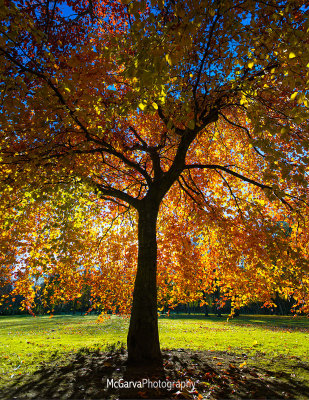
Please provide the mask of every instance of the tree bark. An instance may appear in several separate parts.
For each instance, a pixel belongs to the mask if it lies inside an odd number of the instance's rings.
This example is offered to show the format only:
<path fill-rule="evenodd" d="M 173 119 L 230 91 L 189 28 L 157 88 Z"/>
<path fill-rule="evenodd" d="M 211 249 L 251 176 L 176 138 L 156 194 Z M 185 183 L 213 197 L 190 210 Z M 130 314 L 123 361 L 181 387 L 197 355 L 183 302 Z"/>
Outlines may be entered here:
<path fill-rule="evenodd" d="M 133 296 L 133 302 L 129 330 L 127 339 L 128 357 L 128 366 L 144 366 L 148 369 L 162 367 L 162 357 L 160 349 L 158 326 L 157 303 L 157 281 L 156 283 L 157 261 L 156 224 L 159 207 L 158 202 L 147 199 L 139 209 L 138 232 L 138 263 Z"/>

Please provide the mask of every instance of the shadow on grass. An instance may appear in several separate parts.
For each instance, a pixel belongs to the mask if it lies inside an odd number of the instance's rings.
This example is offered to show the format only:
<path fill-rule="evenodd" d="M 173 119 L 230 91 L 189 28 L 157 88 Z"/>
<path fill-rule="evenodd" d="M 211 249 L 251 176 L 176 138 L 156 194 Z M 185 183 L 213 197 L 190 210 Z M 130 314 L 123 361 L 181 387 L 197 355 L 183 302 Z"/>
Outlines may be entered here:
<path fill-rule="evenodd" d="M 228 314 L 223 314 L 220 316 L 213 314 L 209 314 L 207 317 L 202 314 L 181 314 L 171 313 L 170 316 L 164 314 L 160 316 L 160 319 L 188 320 L 206 321 L 226 323 L 229 318 L 229 323 L 242 326 L 243 325 L 247 325 L 264 327 L 266 328 L 270 327 L 288 329 L 293 329 L 309 330 L 309 319 L 305 317 L 280 316 L 268 315 L 241 315 L 230 319 Z"/>
<path fill-rule="evenodd" d="M 225 352 L 178 350 L 165 349 L 163 353 L 164 361 L 164 375 L 150 374 L 137 375 L 136 373 L 129 376 L 125 366 L 126 352 L 124 348 L 112 348 L 105 352 L 94 351 L 85 348 L 76 353 L 70 353 L 66 359 L 56 359 L 52 362 L 41 365 L 40 369 L 31 375 L 20 376 L 9 383 L 5 389 L 0 392 L 0 398 L 4 400 L 13 399 L 106 399 L 144 398 L 155 399 L 199 399 L 203 398 L 222 399 L 304 399 L 308 398 L 309 388 L 308 382 L 303 382 L 297 377 L 286 372 L 275 372 L 264 366 L 254 366 L 246 365 L 246 355 L 237 355 Z M 108 387 L 107 381 L 112 379 L 117 382 L 121 379 L 138 382 L 143 377 L 150 380 L 142 387 L 128 389 Z M 296 358 L 290 367 L 301 368 L 305 370 L 309 370 L 309 365 Z M 171 385 L 167 389 L 151 388 L 150 382 L 157 382 L 161 380 L 161 386 Z M 181 389 L 172 385 L 172 382 L 185 382 L 185 388 Z"/>

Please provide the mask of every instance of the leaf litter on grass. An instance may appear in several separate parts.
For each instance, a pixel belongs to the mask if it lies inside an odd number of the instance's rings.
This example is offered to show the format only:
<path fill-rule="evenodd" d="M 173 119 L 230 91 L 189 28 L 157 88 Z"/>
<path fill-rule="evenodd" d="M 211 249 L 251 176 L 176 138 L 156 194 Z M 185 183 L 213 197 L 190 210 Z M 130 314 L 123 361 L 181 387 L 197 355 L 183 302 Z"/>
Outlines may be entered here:
<path fill-rule="evenodd" d="M 22 399 L 80 399 L 139 399 L 143 398 L 154 399 L 185 399 L 189 400 L 216 399 L 305 399 L 309 392 L 308 383 L 304 383 L 291 374 L 279 373 L 258 364 L 264 356 L 258 353 L 253 357 L 246 354 L 235 354 L 224 351 L 200 351 L 185 349 L 163 349 L 164 370 L 157 374 L 150 374 L 146 377 L 151 381 L 162 380 L 171 383 L 171 390 L 145 387 L 141 388 L 113 388 L 107 385 L 107 380 L 119 381 L 120 379 L 141 381 L 145 374 L 141 375 L 141 370 L 128 371 L 125 364 L 127 355 L 124 347 L 119 344 L 101 351 L 97 349 L 82 348 L 78 351 L 67 354 L 65 359 L 59 357 L 52 362 L 42 364 L 39 370 L 32 374 L 16 377 L 0 394 L 1 399 L 8 400 L 13 398 Z M 184 388 L 180 388 L 172 382 L 192 382 Z M 303 363 L 303 368 L 309 369 L 309 363 Z"/>

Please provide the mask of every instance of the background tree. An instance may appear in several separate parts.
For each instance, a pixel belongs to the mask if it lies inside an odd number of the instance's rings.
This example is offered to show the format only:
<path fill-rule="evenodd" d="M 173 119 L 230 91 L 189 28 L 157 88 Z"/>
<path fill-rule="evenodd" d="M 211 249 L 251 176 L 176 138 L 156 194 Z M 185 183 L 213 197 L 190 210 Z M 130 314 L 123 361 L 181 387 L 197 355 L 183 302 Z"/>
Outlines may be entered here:
<path fill-rule="evenodd" d="M 70 299 L 79 296 L 86 270 L 96 300 L 112 308 L 118 295 L 124 311 L 130 307 L 129 295 L 133 282 L 132 274 L 137 266 L 128 341 L 128 364 L 162 365 L 157 323 L 157 260 L 159 260 L 158 281 L 164 293 L 165 282 L 170 286 L 172 277 L 176 300 L 207 288 L 215 280 L 221 291 L 237 306 L 256 298 L 270 301 L 274 288 L 293 295 L 303 309 L 307 307 L 308 285 L 307 176 L 308 160 L 308 103 L 306 87 L 309 61 L 307 10 L 305 1 L 193 1 L 187 2 L 137 1 L 41 2 L 3 1 L 0 47 L 1 62 L 1 217 L 5 231 L 2 237 L 12 248 L 2 265 L 19 264 L 14 289 L 25 296 L 25 307 L 31 308 L 34 296 L 31 280 L 34 276 L 57 273 L 63 285 L 55 296 Z M 287 220 L 293 232 L 290 238 L 274 234 L 277 220 Z M 128 228 L 130 220 L 137 221 L 137 230 Z M 128 224 L 120 226 L 118 218 L 127 218 Z M 115 239 L 120 237 L 123 247 L 121 251 Z M 240 268 L 241 261 L 245 256 L 246 268 Z M 111 235 L 107 241 L 104 230 Z M 137 263 L 132 261 L 137 252 Z"/>

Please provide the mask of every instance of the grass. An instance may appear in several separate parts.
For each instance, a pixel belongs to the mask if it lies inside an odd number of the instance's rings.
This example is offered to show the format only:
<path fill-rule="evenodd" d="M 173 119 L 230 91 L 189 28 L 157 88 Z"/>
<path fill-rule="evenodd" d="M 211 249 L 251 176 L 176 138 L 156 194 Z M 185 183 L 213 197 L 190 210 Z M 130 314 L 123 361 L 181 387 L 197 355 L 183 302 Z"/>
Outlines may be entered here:
<path fill-rule="evenodd" d="M 227 321 L 226 317 L 211 316 L 207 318 L 199 315 L 171 315 L 171 317 L 161 317 L 159 321 L 161 347 L 170 349 L 181 348 L 196 350 L 226 350 L 233 353 L 244 354 L 248 355 L 248 362 L 262 364 L 275 371 L 285 370 L 295 374 L 295 363 L 309 362 L 309 319 L 305 317 L 249 316 L 243 316 Z M 114 316 L 110 319 L 99 323 L 96 316 L 83 316 L 59 315 L 52 318 L 48 316 L 0 316 L 0 386 L 5 386 L 10 379 L 19 375 L 29 374 L 39 368 L 40 364 L 53 360 L 61 360 L 68 352 L 77 351 L 85 347 L 104 350 L 105 347 L 115 345 L 119 342 L 125 343 L 129 320 Z M 301 378 L 309 382 L 309 370 L 305 367 L 301 372 Z"/>
<path fill-rule="evenodd" d="M 98 348 L 103 348 L 119 341 L 124 342 L 125 340 L 128 322 L 120 318 L 114 317 L 102 323 L 97 323 L 97 316 L 82 316 L 60 315 L 52 318 L 48 316 L 42 316 L 34 317 L 26 316 L 0 317 L 0 341 L 2 345 L 0 349 L 0 378 L 11 378 L 15 375 L 19 375 L 36 370 L 41 363 L 48 361 L 72 351 L 77 351 L 83 347 Z"/>
<path fill-rule="evenodd" d="M 229 320 L 225 317 L 214 317 L 206 318 L 193 316 L 191 317 L 175 316 L 168 319 L 160 320 L 161 342 L 162 346 L 174 348 L 176 342 L 179 348 L 180 347 L 204 350 L 228 350 L 234 352 L 247 352 L 254 355 L 257 351 L 272 356 L 286 355 L 309 358 L 309 319 L 305 317 L 299 317 L 243 316 Z"/>

